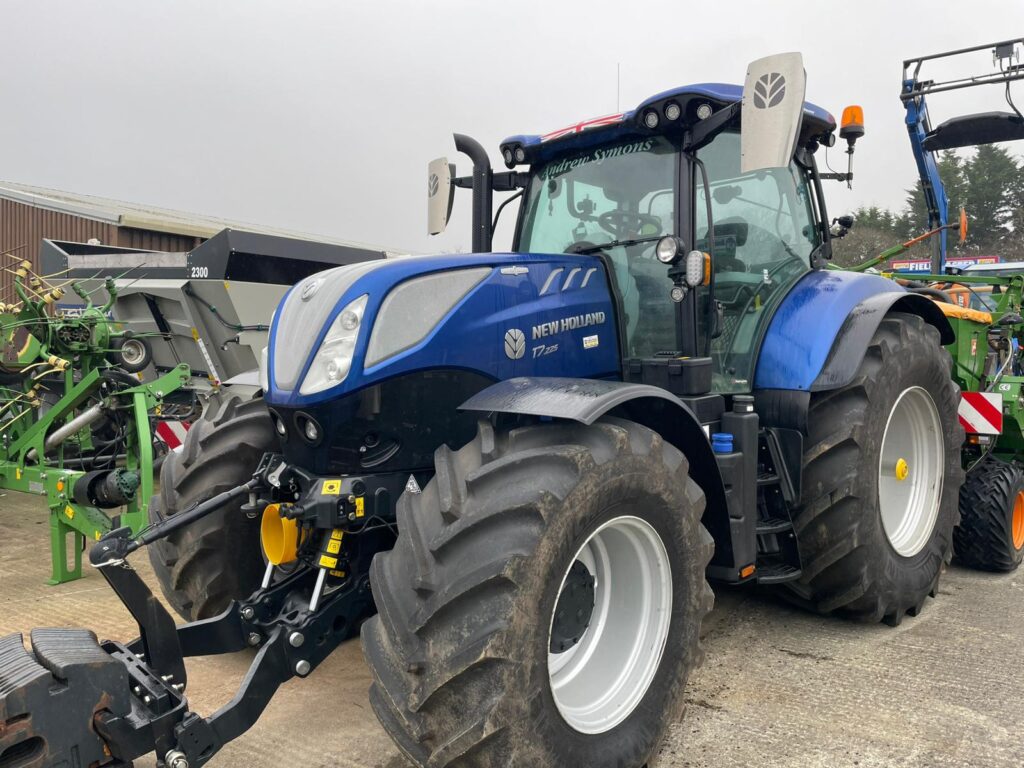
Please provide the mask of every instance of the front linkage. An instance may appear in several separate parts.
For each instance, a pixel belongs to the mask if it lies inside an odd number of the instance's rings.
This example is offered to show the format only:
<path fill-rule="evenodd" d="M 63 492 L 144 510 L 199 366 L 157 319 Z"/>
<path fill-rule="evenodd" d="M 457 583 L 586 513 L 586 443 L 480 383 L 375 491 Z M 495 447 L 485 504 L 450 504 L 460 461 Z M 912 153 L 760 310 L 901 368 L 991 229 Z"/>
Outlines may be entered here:
<path fill-rule="evenodd" d="M 301 508 L 298 478 L 285 479 L 290 471 L 279 456 L 267 454 L 251 481 L 154 525 L 133 537 L 130 527 L 109 532 L 90 552 L 90 558 L 139 624 L 139 637 L 128 644 L 112 641 L 98 642 L 92 632 L 79 629 L 36 629 L 30 634 L 34 655 L 25 650 L 20 633 L 0 639 L 0 764 L 31 768 L 66 766 L 125 766 L 153 750 L 167 768 L 196 768 L 206 763 L 226 743 L 240 736 L 255 723 L 280 685 L 294 676 L 305 677 L 350 635 L 373 605 L 365 569 L 337 578 L 325 589 L 325 573 L 342 571 L 302 564 L 272 584 L 270 567 L 263 586 L 245 600 L 234 602 L 219 616 L 175 627 L 174 620 L 126 560 L 132 552 L 246 495 L 250 512 L 269 497 L 290 497 Z M 188 709 L 185 657 L 231 653 L 250 646 L 260 649 L 231 702 L 207 718 Z M 316 501 L 323 481 L 318 479 L 303 489 Z M 341 538 L 330 530 L 325 531 L 325 542 Z"/>

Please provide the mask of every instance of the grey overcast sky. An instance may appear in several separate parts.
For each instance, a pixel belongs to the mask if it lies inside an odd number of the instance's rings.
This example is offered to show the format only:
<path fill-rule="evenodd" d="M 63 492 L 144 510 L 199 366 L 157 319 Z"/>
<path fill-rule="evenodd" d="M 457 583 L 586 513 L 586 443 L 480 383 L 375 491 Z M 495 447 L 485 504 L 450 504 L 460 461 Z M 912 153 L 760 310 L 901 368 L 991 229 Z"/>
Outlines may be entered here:
<path fill-rule="evenodd" d="M 274 0 L 0 0 L 0 178 L 344 238 L 412 252 L 469 249 L 469 196 L 459 194 L 450 231 L 438 239 L 426 236 L 425 165 L 442 153 L 454 158 L 452 130 L 478 137 L 499 167 L 497 145 L 507 135 L 551 130 L 616 110 L 616 65 L 621 65 L 620 107 L 629 109 L 648 96 L 673 86 L 706 81 L 742 82 L 747 61 L 772 53 L 797 49 L 804 54 L 809 99 L 839 115 L 844 105 L 859 102 L 866 111 L 867 136 L 857 145 L 855 190 L 831 183 L 828 193 L 832 216 L 866 203 L 897 207 L 916 178 L 898 98 L 902 58 L 1024 35 L 1024 3 L 1019 0 L 859 0 L 855 2 L 775 0 L 542 2 Z M 964 112 L 1006 108 L 999 88 L 933 98 L 933 122 Z M 845 169 L 839 145 L 829 155 L 835 169 Z M 982 53 L 972 65 L 987 72 L 992 58 Z M 503 226 L 495 248 L 508 247 L 508 228 Z M 1024 106 L 1024 83 L 1016 98 Z"/>

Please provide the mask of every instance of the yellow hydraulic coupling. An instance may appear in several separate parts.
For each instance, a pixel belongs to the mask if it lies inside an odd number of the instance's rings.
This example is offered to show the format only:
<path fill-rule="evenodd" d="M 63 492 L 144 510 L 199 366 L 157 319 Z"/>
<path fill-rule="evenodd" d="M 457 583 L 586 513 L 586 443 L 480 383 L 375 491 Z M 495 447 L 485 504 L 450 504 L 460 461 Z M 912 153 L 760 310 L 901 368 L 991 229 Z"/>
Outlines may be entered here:
<path fill-rule="evenodd" d="M 287 564 L 296 561 L 299 541 L 299 530 L 295 520 L 281 516 L 281 504 L 273 503 L 266 506 L 264 510 L 261 522 L 261 543 L 264 554 L 269 562 L 275 566 Z"/>

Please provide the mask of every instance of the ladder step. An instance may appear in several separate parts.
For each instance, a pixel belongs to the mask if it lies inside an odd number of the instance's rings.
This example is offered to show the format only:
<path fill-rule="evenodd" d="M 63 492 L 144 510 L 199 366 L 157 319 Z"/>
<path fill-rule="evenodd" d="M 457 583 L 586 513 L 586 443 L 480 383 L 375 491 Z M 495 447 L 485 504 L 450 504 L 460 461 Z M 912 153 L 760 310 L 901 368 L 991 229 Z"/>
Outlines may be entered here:
<path fill-rule="evenodd" d="M 759 520 L 756 525 L 756 535 L 762 535 L 777 534 L 793 530 L 791 521 L 780 518 L 772 518 L 767 520 Z"/>
<path fill-rule="evenodd" d="M 776 474 L 766 474 L 764 475 L 760 475 L 757 480 L 757 485 L 760 487 L 769 485 L 778 484 L 780 480 L 779 476 Z"/>
<path fill-rule="evenodd" d="M 790 565 L 781 563 L 772 563 L 758 566 L 756 573 L 757 583 L 766 585 L 779 584 L 799 579 L 802 575 L 802 571 Z"/>

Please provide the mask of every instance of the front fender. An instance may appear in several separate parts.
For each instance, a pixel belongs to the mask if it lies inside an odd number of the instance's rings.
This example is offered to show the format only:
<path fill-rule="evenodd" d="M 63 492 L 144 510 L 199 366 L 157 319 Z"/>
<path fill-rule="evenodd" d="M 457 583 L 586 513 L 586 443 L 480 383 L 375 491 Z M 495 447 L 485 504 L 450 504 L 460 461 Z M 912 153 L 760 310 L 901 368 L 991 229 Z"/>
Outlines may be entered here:
<path fill-rule="evenodd" d="M 840 271 L 820 270 L 808 274 L 790 292 L 776 311 L 763 342 L 754 377 L 754 389 L 761 390 L 821 391 L 844 386 L 852 379 L 882 318 L 890 311 L 900 311 L 918 315 L 939 330 L 944 345 L 955 339 L 951 326 L 934 302 L 922 296 L 908 292 L 890 280 L 879 276 Z"/>
<path fill-rule="evenodd" d="M 518 377 L 496 383 L 476 394 L 462 405 L 460 409 L 489 413 L 503 413 L 569 419 L 588 425 L 612 412 L 654 430 L 686 456 L 690 466 L 690 475 L 706 494 L 705 522 L 717 521 L 728 523 L 725 492 L 722 476 L 706 432 L 694 412 L 667 390 L 655 386 L 606 380 L 552 377 Z"/>

